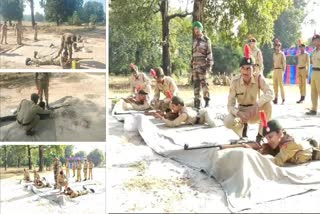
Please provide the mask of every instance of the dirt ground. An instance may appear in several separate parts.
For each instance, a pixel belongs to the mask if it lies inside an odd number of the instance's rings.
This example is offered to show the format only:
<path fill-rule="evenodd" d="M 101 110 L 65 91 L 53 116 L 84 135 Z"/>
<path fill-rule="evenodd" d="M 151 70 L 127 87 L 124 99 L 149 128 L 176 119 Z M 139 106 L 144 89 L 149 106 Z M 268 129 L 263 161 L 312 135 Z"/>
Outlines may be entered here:
<path fill-rule="evenodd" d="M 124 124 L 111 117 L 108 122 L 109 130 L 107 152 L 110 160 L 107 162 L 108 178 L 107 187 L 110 193 L 107 197 L 110 212 L 152 212 L 165 213 L 170 212 L 203 213 L 230 213 L 227 204 L 225 194 L 219 184 L 216 180 L 197 170 L 156 154 L 151 148 L 146 145 L 140 135 L 134 132 L 124 132 Z M 250 209 L 242 211 L 244 213 L 272 213 L 276 212 L 295 213 L 304 213 L 309 212 L 316 213 L 320 212 L 318 201 L 320 197 L 320 191 L 319 190 L 297 195 L 282 199 L 258 204 Z M 294 127 L 295 119 L 299 117 L 311 106 L 310 93 L 310 87 L 307 87 L 307 98 L 305 103 L 299 105 L 295 102 L 300 98 L 298 86 L 292 85 L 290 86 L 285 86 L 286 98 L 286 105 L 274 105 L 273 110 L 273 118 L 280 118 L 285 122 L 284 126 Z M 226 106 L 229 87 L 219 87 L 210 85 L 212 106 Z M 110 98 L 123 97 L 129 95 L 126 85 L 114 83 L 123 83 L 122 78 L 110 77 L 112 79 L 109 94 Z M 178 93 L 185 99 L 189 99 L 192 95 L 193 91 L 191 87 L 185 87 Z M 317 128 L 307 128 L 299 134 L 318 137 L 317 133 Z M 317 117 L 307 118 L 309 120 L 315 122 L 319 119 L 319 114 Z M 254 137 L 256 133 L 249 133 L 249 137 Z M 108 107 L 112 105 L 111 98 L 108 103 Z"/>
<path fill-rule="evenodd" d="M 34 51 L 37 51 L 39 56 L 44 56 L 51 57 L 56 55 L 60 47 L 60 38 L 63 33 L 73 33 L 79 35 L 84 38 L 84 42 L 78 44 L 78 47 L 85 47 L 86 51 L 81 51 L 73 53 L 73 58 L 93 58 L 91 59 L 84 59 L 80 61 L 80 67 L 87 69 L 106 69 L 106 30 L 105 26 L 97 26 L 93 28 L 86 26 L 58 26 L 48 23 L 38 23 L 39 27 L 38 34 L 38 41 L 34 41 L 34 33 L 30 22 L 23 22 L 23 39 L 22 41 L 23 45 L 17 45 L 14 31 L 12 27 L 8 27 L 7 40 L 8 44 L 1 44 L 0 53 L 0 69 L 39 69 L 43 68 L 50 69 L 59 69 L 59 66 L 49 65 L 42 65 L 38 67 L 36 65 L 28 66 L 25 65 L 25 61 L 27 57 L 33 58 Z M 54 47 L 49 48 L 52 43 Z"/>

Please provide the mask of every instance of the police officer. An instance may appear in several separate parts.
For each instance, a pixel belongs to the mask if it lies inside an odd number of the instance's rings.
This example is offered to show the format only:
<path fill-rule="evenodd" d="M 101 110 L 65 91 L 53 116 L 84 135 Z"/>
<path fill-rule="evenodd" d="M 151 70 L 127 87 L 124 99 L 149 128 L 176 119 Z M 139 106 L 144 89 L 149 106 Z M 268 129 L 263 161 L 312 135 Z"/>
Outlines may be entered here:
<path fill-rule="evenodd" d="M 149 94 L 150 94 L 151 90 L 151 84 L 149 78 L 143 72 L 139 72 L 138 68 L 135 64 L 131 63 L 130 65 L 130 69 L 132 73 L 132 77 L 130 81 L 130 85 L 131 97 L 135 97 L 136 94 L 141 90 L 143 90 Z"/>
<path fill-rule="evenodd" d="M 74 160 L 72 164 L 73 177 L 75 177 L 76 173 L 75 175 L 76 169 L 76 161 Z"/>
<path fill-rule="evenodd" d="M 277 166 L 282 166 L 286 163 L 301 164 L 313 160 L 320 160 L 320 151 L 317 144 L 314 140 L 298 142 L 283 129 L 280 124 L 277 120 L 271 120 L 267 123 L 267 127 L 263 127 L 263 134 L 266 139 L 268 143 L 264 144 L 264 148 L 260 151 L 264 154 L 267 154 L 262 150 L 268 150 L 270 155 L 271 153 L 274 157 L 273 161 Z"/>
<path fill-rule="evenodd" d="M 24 170 L 24 176 L 23 180 L 28 182 L 31 181 L 29 172 L 25 169 Z"/>
<path fill-rule="evenodd" d="M 207 73 L 211 71 L 213 63 L 213 58 L 212 53 L 211 42 L 209 38 L 203 34 L 203 26 L 199 21 L 193 22 L 193 27 L 196 38 L 193 43 L 193 51 L 191 64 L 192 68 L 192 77 L 194 89 L 194 107 L 200 110 L 201 98 L 200 91 L 202 87 L 203 97 L 205 101 L 205 107 L 209 106 L 210 97 L 208 84 L 207 79 Z"/>
<path fill-rule="evenodd" d="M 84 180 L 85 182 L 87 180 L 88 170 L 88 164 L 87 159 L 85 159 L 84 166 L 83 166 Z"/>
<path fill-rule="evenodd" d="M 286 58 L 284 54 L 281 50 L 282 45 L 281 45 L 280 41 L 276 40 L 275 47 L 275 51 L 273 55 L 273 85 L 275 94 L 275 98 L 273 101 L 274 105 L 278 103 L 278 88 L 280 87 L 281 94 L 282 100 L 282 104 L 284 104 L 285 100 L 285 94 L 283 84 L 283 75 L 286 68 Z"/>
<path fill-rule="evenodd" d="M 8 28 L 7 25 L 7 21 L 5 21 L 3 25 L 1 27 L 1 44 L 3 44 L 3 39 L 6 45 L 7 43 L 8 45 L 7 41 L 7 32 Z"/>
<path fill-rule="evenodd" d="M 68 158 L 66 161 L 66 177 L 69 178 L 70 176 L 70 164 Z"/>
<path fill-rule="evenodd" d="M 89 162 L 89 173 L 88 177 L 90 177 L 87 179 L 93 180 L 93 176 L 92 172 L 94 165 L 93 161 L 90 159 Z"/>
<path fill-rule="evenodd" d="M 44 101 L 43 100 L 43 94 L 44 94 L 46 102 L 46 106 L 48 110 L 49 109 L 48 100 L 48 94 L 49 88 L 48 90 L 49 84 L 49 73 L 41 72 L 36 72 L 35 75 L 35 79 L 36 85 L 38 89 L 38 91 L 40 98 L 40 102 Z"/>
<path fill-rule="evenodd" d="M 34 41 L 38 41 L 38 37 L 37 39 L 38 33 L 38 25 L 35 21 L 34 28 Z"/>
<path fill-rule="evenodd" d="M 259 131 L 256 138 L 256 142 L 260 143 L 262 136 L 262 123 L 260 122 L 259 111 L 265 111 L 267 118 L 271 118 L 272 108 L 271 102 L 273 93 L 262 75 L 253 74 L 253 67 L 255 63 L 250 56 L 247 56 L 242 58 L 240 65 L 241 74 L 233 78 L 230 88 L 229 92 L 227 108 L 228 106 L 229 115 L 225 116 L 224 123 L 225 127 L 231 129 L 240 137 L 247 137 L 246 128 L 248 123 L 254 124 L 259 123 Z M 258 92 L 261 90 L 263 93 L 258 99 Z M 238 103 L 238 106 L 235 104 Z"/>
<path fill-rule="evenodd" d="M 261 51 L 257 46 L 257 39 L 251 36 L 249 38 L 249 44 L 251 53 L 251 57 L 252 57 L 255 63 L 254 69 L 254 73 L 263 75 L 264 66 L 263 61 L 263 56 Z"/>
<path fill-rule="evenodd" d="M 57 184 L 59 188 L 60 192 L 62 190 L 62 186 L 63 187 L 65 187 L 65 189 L 68 184 L 68 182 L 66 176 L 64 174 L 62 169 L 57 176 Z"/>
<path fill-rule="evenodd" d="M 62 52 L 63 50 L 67 51 L 69 58 L 70 63 L 72 60 L 72 56 L 73 50 L 71 49 L 75 48 L 76 50 L 76 43 L 79 42 L 81 37 L 79 36 L 77 36 L 72 33 L 64 33 L 61 37 L 61 41 L 60 48 L 56 57 L 54 58 L 58 58 Z"/>
<path fill-rule="evenodd" d="M 82 165 L 80 160 L 78 160 L 77 167 L 77 178 L 76 182 L 81 182 L 81 173 Z"/>
<path fill-rule="evenodd" d="M 17 114 L 16 118 L 19 125 L 21 125 L 26 132 L 26 136 L 27 135 L 33 136 L 35 132 L 32 129 L 37 125 L 40 120 L 40 116 L 37 114 L 49 114 L 52 112 L 48 110 L 45 110 L 38 105 L 37 105 L 39 98 L 38 94 L 33 93 L 32 95 L 31 93 L 31 100 L 29 100 L 23 99 L 19 105 L 17 109 Z"/>
<path fill-rule="evenodd" d="M 318 98 L 320 94 L 320 35 L 318 34 L 317 34 L 313 36 L 312 40 L 313 44 L 316 48 L 313 52 L 312 55 L 312 64 L 313 64 L 311 80 L 311 91 L 312 107 L 310 111 L 305 114 L 310 115 L 317 115 L 318 102 Z"/>
<path fill-rule="evenodd" d="M 156 81 L 154 92 L 154 96 L 151 102 L 151 107 L 152 105 L 154 109 L 164 111 L 168 109 L 169 109 L 169 104 L 173 96 L 177 95 L 178 91 L 178 90 L 177 86 L 175 82 L 171 77 L 167 76 L 165 76 L 163 71 L 161 67 L 158 67 L 154 69 L 154 74 L 153 78 L 157 80 Z M 160 100 L 160 95 L 161 91 L 166 97 L 162 100 Z"/>
<path fill-rule="evenodd" d="M 151 105 L 150 101 L 151 102 L 147 92 L 142 89 L 134 96 L 136 97 L 131 97 L 124 99 L 123 105 L 123 109 L 126 110 L 133 110 L 142 111 L 150 109 Z"/>
<path fill-rule="evenodd" d="M 23 21 L 19 20 L 16 25 L 16 30 L 15 28 L 16 32 L 17 40 L 17 44 L 20 45 L 22 44 L 22 37 L 23 31 L 22 26 L 22 22 Z"/>
<path fill-rule="evenodd" d="M 306 90 L 306 83 L 308 76 L 310 64 L 310 58 L 309 54 L 305 52 L 305 44 L 299 44 L 300 53 L 297 58 L 297 66 L 298 70 L 299 86 L 300 94 L 301 96 L 299 101 L 297 101 L 297 103 L 301 103 L 305 100 Z"/>

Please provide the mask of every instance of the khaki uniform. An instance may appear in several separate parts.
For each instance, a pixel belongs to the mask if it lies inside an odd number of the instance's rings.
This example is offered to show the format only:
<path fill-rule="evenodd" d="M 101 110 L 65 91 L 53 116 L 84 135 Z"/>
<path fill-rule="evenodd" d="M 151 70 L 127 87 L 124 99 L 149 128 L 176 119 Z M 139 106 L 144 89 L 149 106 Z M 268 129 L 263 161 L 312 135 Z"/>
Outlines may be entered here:
<path fill-rule="evenodd" d="M 138 93 L 138 89 L 143 90 L 147 93 L 150 94 L 151 92 L 151 84 L 149 78 L 146 76 L 147 75 L 141 72 L 138 72 L 138 75 L 136 76 L 132 76 L 130 81 L 131 95 L 134 96 L 135 96 L 136 93 Z"/>
<path fill-rule="evenodd" d="M 16 32 L 17 40 L 17 44 L 20 45 L 22 44 L 22 33 L 23 35 L 22 29 L 22 25 L 21 21 L 18 21 L 17 25 L 16 23 Z"/>
<path fill-rule="evenodd" d="M 86 161 L 84 162 L 83 171 L 84 175 L 84 179 L 87 180 L 88 170 L 88 162 Z"/>
<path fill-rule="evenodd" d="M 24 179 L 23 180 L 28 181 L 32 180 L 30 179 L 30 175 L 28 171 L 25 171 L 24 174 Z"/>
<path fill-rule="evenodd" d="M 44 110 L 38 105 L 33 102 L 34 101 L 23 99 L 25 100 L 22 100 L 17 109 L 17 121 L 26 131 L 30 130 L 37 125 L 37 124 L 40 120 L 40 116 L 37 114 L 48 114 L 51 112 L 47 110 Z"/>
<path fill-rule="evenodd" d="M 35 74 L 36 84 L 38 89 L 38 93 L 41 101 L 43 100 L 43 92 L 44 94 L 47 106 L 48 104 L 48 96 L 49 78 L 49 73 L 37 72 Z"/>
<path fill-rule="evenodd" d="M 64 33 L 61 37 L 61 42 L 59 51 L 57 57 L 62 53 L 62 50 L 64 50 L 68 52 L 68 55 L 71 62 L 72 56 L 73 48 L 72 46 L 74 42 L 74 38 L 76 38 L 76 36 L 74 34 L 70 33 Z"/>
<path fill-rule="evenodd" d="M 298 68 L 299 87 L 300 92 L 301 96 L 305 96 L 306 94 L 306 83 L 308 76 L 310 65 L 310 57 L 308 53 L 303 53 L 305 54 L 299 54 L 297 58 L 298 60 L 297 68 Z"/>
<path fill-rule="evenodd" d="M 256 75 L 261 74 L 263 76 L 264 65 L 263 62 L 263 58 L 261 50 L 258 48 L 251 49 L 250 47 L 251 52 L 251 56 L 253 59 L 255 63 L 254 72 Z"/>
<path fill-rule="evenodd" d="M 251 82 L 247 85 L 245 84 L 241 75 L 234 77 L 230 87 L 228 99 L 228 106 L 229 115 L 225 116 L 224 123 L 225 127 L 231 129 L 240 137 L 242 137 L 242 132 L 245 125 L 237 115 L 238 111 L 247 112 L 251 112 L 253 107 L 257 102 L 259 110 L 263 110 L 266 114 L 268 121 L 271 117 L 272 111 L 272 106 L 270 102 L 273 97 L 273 93 L 263 77 L 255 75 L 251 78 Z M 256 115 L 251 115 L 251 119 L 247 122 L 250 124 L 254 124 L 259 123 L 259 134 L 262 135 L 262 129 L 263 127 L 261 122 L 259 113 L 255 114 Z M 258 92 L 261 90 L 264 93 L 258 98 Z M 236 103 L 238 103 L 238 107 L 236 107 Z"/>
<path fill-rule="evenodd" d="M 75 176 L 76 166 L 76 162 L 73 162 L 72 165 L 73 177 Z"/>
<path fill-rule="evenodd" d="M 81 172 L 82 166 L 81 162 L 78 162 L 77 167 L 77 181 L 79 181 L 80 183 L 81 179 Z"/>
<path fill-rule="evenodd" d="M 59 160 L 55 160 L 53 167 L 54 173 L 55 186 L 56 188 L 58 184 L 57 179 L 61 168 L 61 164 Z"/>
<path fill-rule="evenodd" d="M 38 181 L 39 179 L 40 181 L 40 176 L 38 172 L 34 171 L 34 182 Z"/>
<path fill-rule="evenodd" d="M 190 107 L 186 107 L 184 106 L 178 114 L 178 116 L 176 119 L 172 120 L 164 119 L 165 125 L 169 127 L 177 127 L 186 124 L 186 125 L 201 124 L 207 124 L 211 127 L 214 127 L 215 125 L 212 117 L 211 119 L 206 108 L 199 111 L 199 114 L 194 110 Z"/>
<path fill-rule="evenodd" d="M 313 152 L 314 149 L 319 149 L 317 148 L 313 148 L 313 146 L 307 141 L 295 142 L 294 138 L 289 135 L 285 133 L 284 137 L 281 140 L 279 145 L 277 149 L 272 150 L 272 149 L 269 150 L 271 155 L 275 156 L 274 161 L 275 165 L 282 166 L 286 163 L 300 164 L 305 163 L 312 160 Z M 320 159 L 319 158 L 319 157 L 314 156 L 314 160 Z M 267 147 L 269 147 L 268 145 L 267 143 Z"/>
<path fill-rule="evenodd" d="M 220 77 L 216 76 L 215 76 L 213 80 L 213 84 L 216 85 L 222 85 L 222 81 Z"/>
<path fill-rule="evenodd" d="M 316 50 L 313 51 L 312 58 L 313 69 L 311 79 L 311 93 L 312 105 L 312 109 L 313 111 L 317 111 L 318 105 L 318 99 L 320 95 L 320 49 Z"/>
<path fill-rule="evenodd" d="M 66 177 L 69 178 L 70 176 L 70 165 L 68 161 L 66 163 Z"/>
<path fill-rule="evenodd" d="M 150 99 L 148 95 L 146 95 L 146 98 L 143 102 L 139 103 L 128 103 L 123 101 L 123 109 L 126 110 L 132 110 L 143 111 L 149 109 L 151 107 L 151 103 Z"/>
<path fill-rule="evenodd" d="M 176 96 L 178 92 L 178 90 L 177 86 L 175 82 L 172 78 L 168 76 L 164 76 L 163 79 L 162 83 L 160 83 L 156 82 L 154 93 L 154 97 L 152 101 L 151 100 L 151 105 L 156 109 L 163 110 L 163 111 L 169 108 L 170 99 L 171 98 L 167 97 L 162 100 L 160 100 L 160 92 L 161 92 L 166 96 L 167 96 L 166 93 L 170 92 L 172 96 Z"/>
<path fill-rule="evenodd" d="M 62 188 L 63 187 L 68 185 L 68 182 L 65 175 L 61 175 L 60 172 L 57 177 L 57 183 L 60 190 L 61 192 Z"/>
<path fill-rule="evenodd" d="M 37 58 L 31 60 L 31 63 L 37 65 L 35 66 L 46 65 L 53 65 L 60 66 L 64 69 L 69 68 L 71 67 L 71 63 L 69 62 L 67 58 L 61 57 L 59 58 L 61 59 L 56 59 L 52 57 L 44 57 L 39 59 Z"/>
<path fill-rule="evenodd" d="M 274 53 L 273 56 L 273 85 L 275 94 L 275 98 L 278 98 L 278 89 L 280 86 L 281 96 L 284 101 L 285 97 L 285 96 L 283 84 L 283 78 L 284 72 L 286 68 L 286 58 L 283 52 L 281 51 L 278 52 L 280 53 Z"/>
<path fill-rule="evenodd" d="M 86 190 L 80 191 L 75 191 L 71 189 L 69 190 L 65 193 L 71 197 L 69 198 L 73 198 L 78 197 L 82 195 L 88 194 L 90 192 Z"/>
<path fill-rule="evenodd" d="M 91 160 L 89 163 L 89 172 L 88 179 L 92 179 L 91 180 L 93 179 L 92 169 L 93 171 L 94 164 Z"/>
<path fill-rule="evenodd" d="M 197 103 L 200 105 L 201 100 L 200 102 L 201 97 L 200 93 L 201 87 L 203 92 L 203 96 L 206 100 L 210 98 L 209 90 L 207 80 L 207 73 L 210 72 L 213 64 L 213 60 L 211 42 L 209 38 L 205 36 L 200 37 L 202 38 L 196 38 L 193 43 L 193 52 L 191 64 L 192 64 L 192 75 L 194 90 L 195 103 Z"/>
<path fill-rule="evenodd" d="M 6 24 L 3 24 L 1 27 L 1 43 L 2 45 L 4 40 L 5 44 L 7 44 L 7 31 L 8 29 Z"/>
<path fill-rule="evenodd" d="M 228 76 L 224 75 L 222 75 L 221 79 L 222 85 L 226 86 L 230 86 L 230 78 L 229 80 Z"/>

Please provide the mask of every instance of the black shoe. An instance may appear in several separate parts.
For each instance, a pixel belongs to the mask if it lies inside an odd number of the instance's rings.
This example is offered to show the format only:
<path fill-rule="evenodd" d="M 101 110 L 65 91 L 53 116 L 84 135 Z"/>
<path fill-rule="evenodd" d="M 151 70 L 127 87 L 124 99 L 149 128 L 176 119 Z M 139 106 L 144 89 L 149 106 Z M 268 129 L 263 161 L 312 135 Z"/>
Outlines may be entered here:
<path fill-rule="evenodd" d="M 242 138 L 247 138 L 247 133 L 248 125 L 249 124 L 245 123 L 244 126 L 242 133 Z"/>
<path fill-rule="evenodd" d="M 210 98 L 204 98 L 205 102 L 205 107 L 209 107 L 209 104 Z"/>
<path fill-rule="evenodd" d="M 286 99 L 282 99 L 282 106 L 284 104 L 285 100 Z"/>
<path fill-rule="evenodd" d="M 305 98 L 305 96 L 301 96 L 300 100 L 296 102 L 299 103 L 303 103 L 303 102 Z"/>
<path fill-rule="evenodd" d="M 32 136 L 36 133 L 35 132 L 31 130 L 27 130 L 29 131 L 26 131 L 26 135 L 28 136 Z"/>
<path fill-rule="evenodd" d="M 194 102 L 194 108 L 199 109 L 200 109 L 200 107 L 201 101 L 199 99 L 195 99 Z"/>
<path fill-rule="evenodd" d="M 311 110 L 308 112 L 306 112 L 306 115 L 317 115 L 317 111 Z"/>
<path fill-rule="evenodd" d="M 273 101 L 274 104 L 277 104 L 277 100 L 278 101 L 276 97 Z"/>

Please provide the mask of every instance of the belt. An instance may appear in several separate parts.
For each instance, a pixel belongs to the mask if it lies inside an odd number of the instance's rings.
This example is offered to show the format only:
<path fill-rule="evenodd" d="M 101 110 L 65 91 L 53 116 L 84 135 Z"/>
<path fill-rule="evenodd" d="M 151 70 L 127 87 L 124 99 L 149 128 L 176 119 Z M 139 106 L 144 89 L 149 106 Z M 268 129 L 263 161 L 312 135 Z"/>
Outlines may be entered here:
<path fill-rule="evenodd" d="M 312 155 L 312 160 L 319 160 L 319 155 L 316 154 L 320 153 L 320 150 L 313 148 Z"/>
<path fill-rule="evenodd" d="M 273 68 L 276 69 L 283 69 L 281 68 Z"/>
<path fill-rule="evenodd" d="M 31 122 L 23 124 L 22 125 L 22 121 L 21 123 L 18 119 L 17 121 L 18 123 L 23 126 L 27 126 L 31 124 Z"/>
<path fill-rule="evenodd" d="M 300 69 L 305 69 L 307 67 L 297 67 Z"/>
<path fill-rule="evenodd" d="M 239 105 L 239 106 L 244 107 L 249 107 L 254 105 L 252 104 L 245 105 L 239 104 Z"/>
<path fill-rule="evenodd" d="M 316 71 L 320 71 L 320 68 L 314 67 L 313 70 Z"/>
<path fill-rule="evenodd" d="M 200 120 L 200 117 L 198 115 L 196 118 L 195 124 L 199 124 Z"/>

